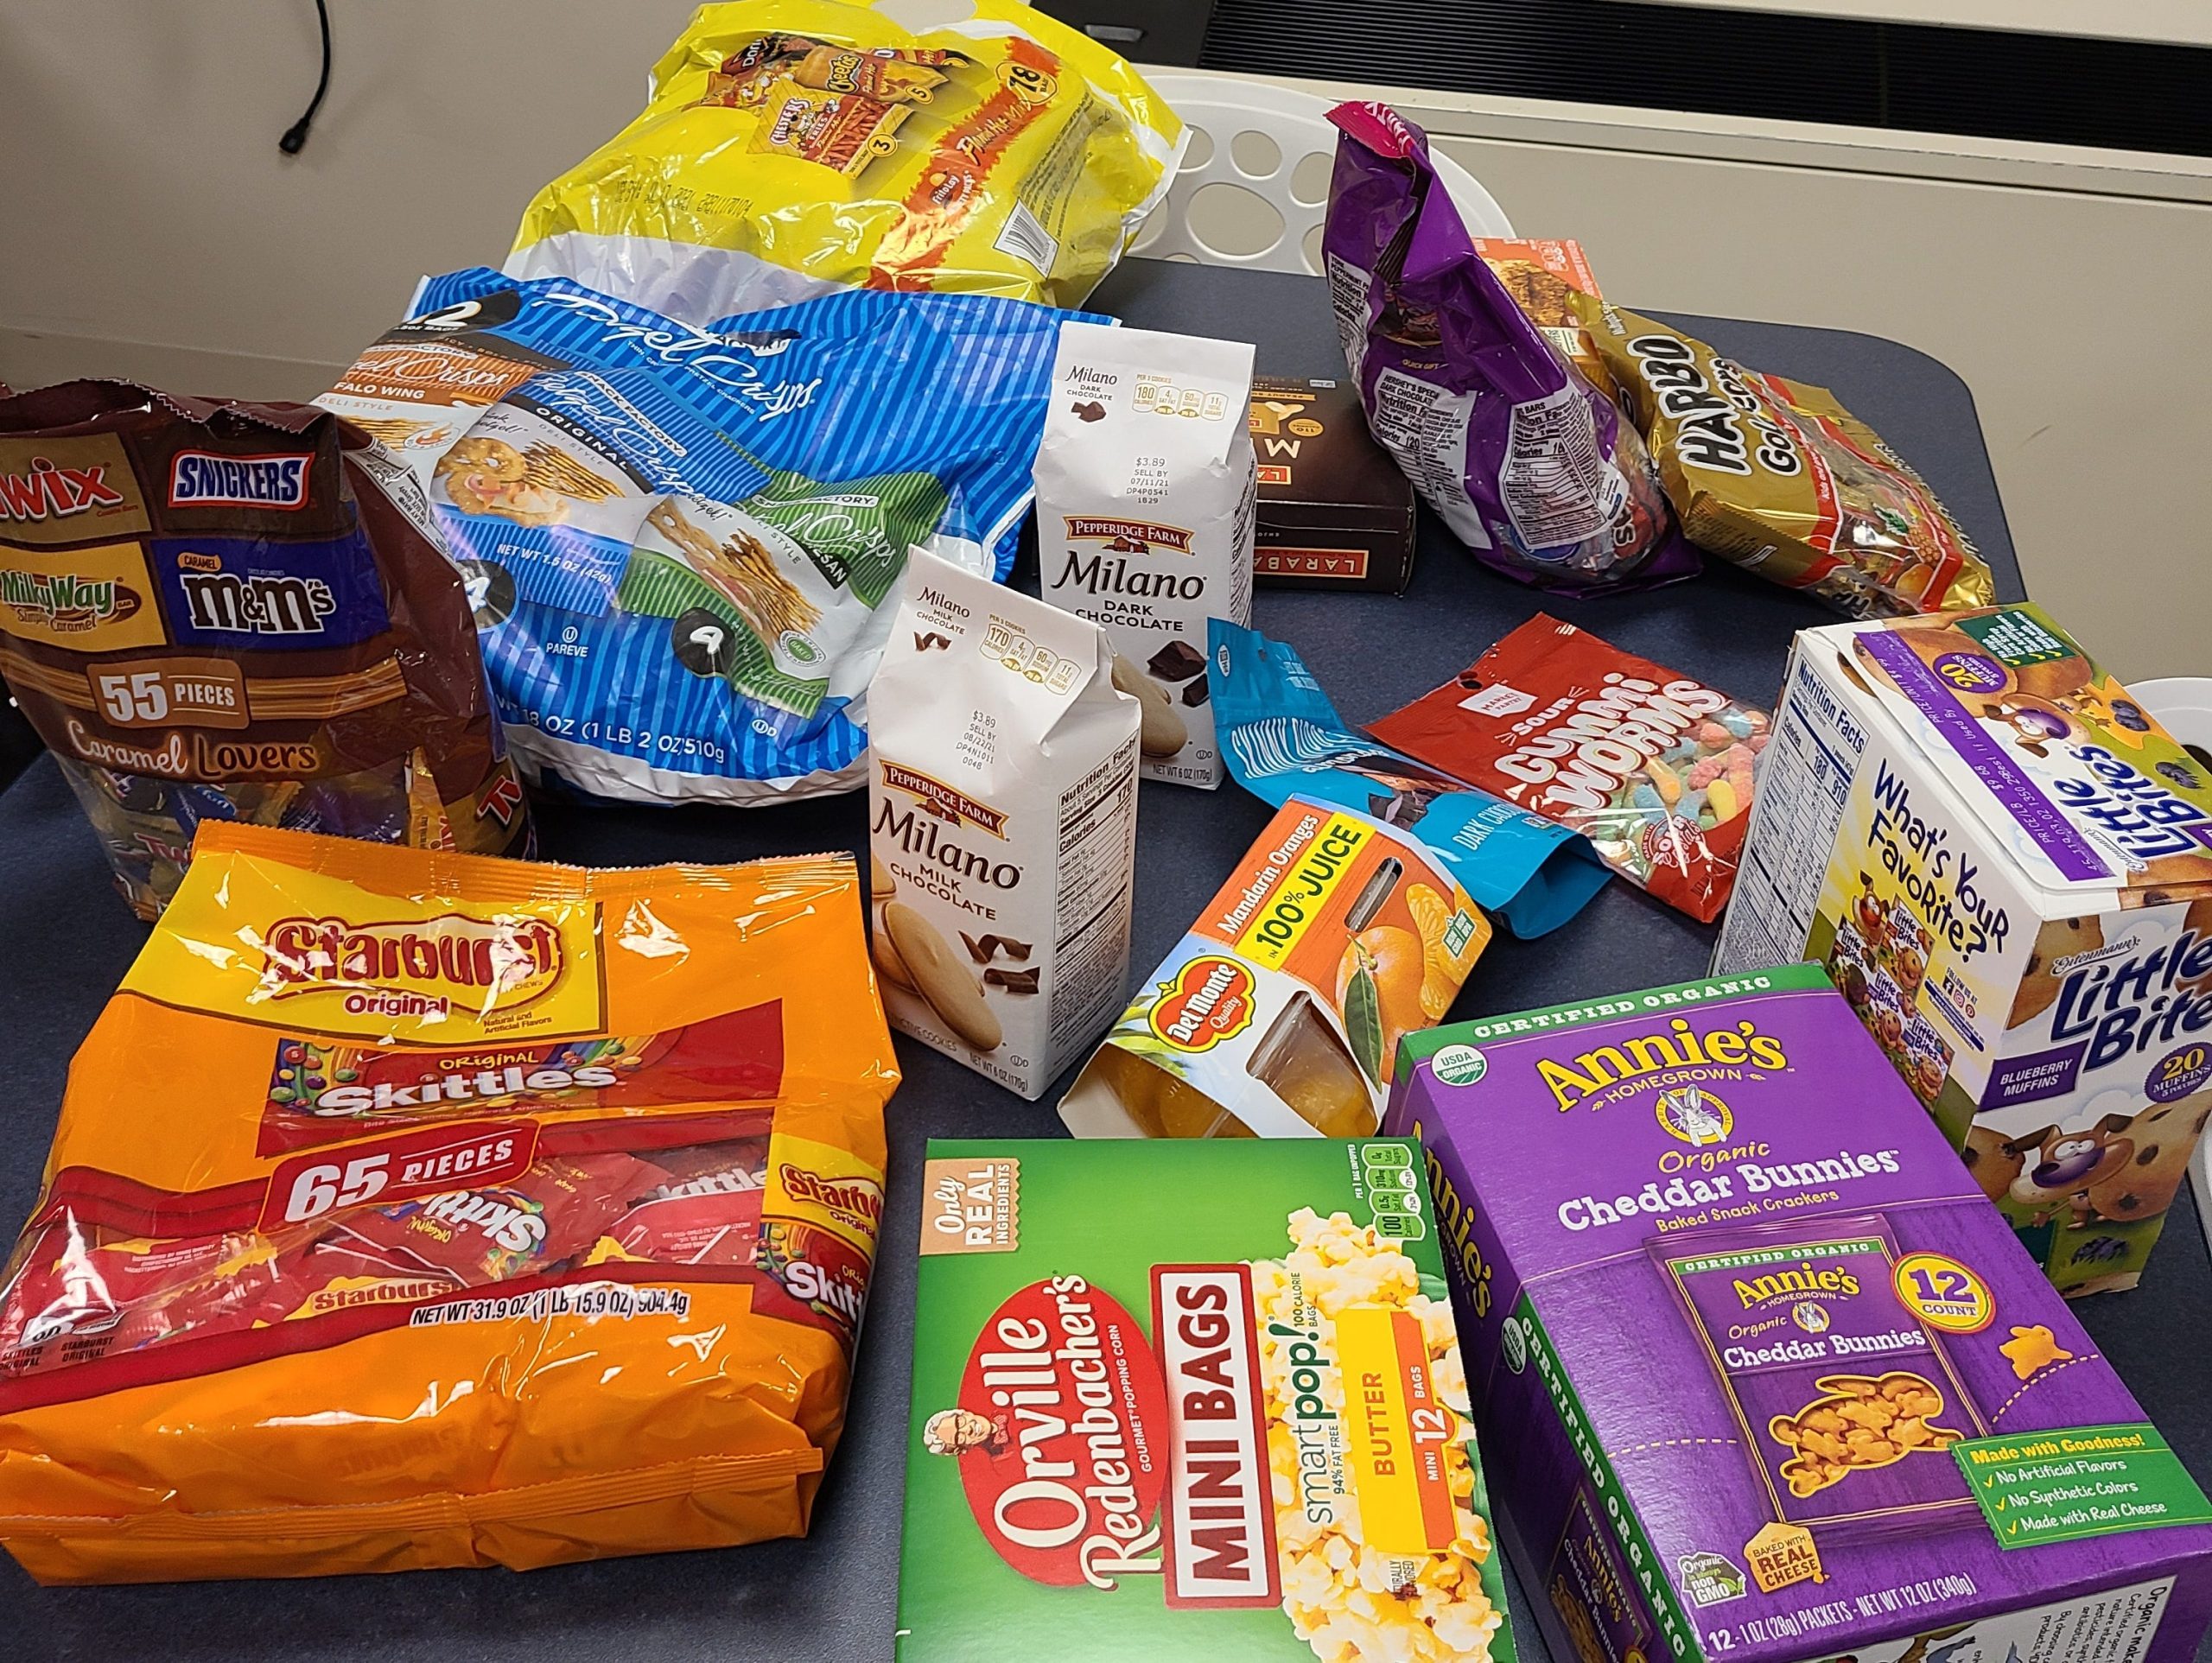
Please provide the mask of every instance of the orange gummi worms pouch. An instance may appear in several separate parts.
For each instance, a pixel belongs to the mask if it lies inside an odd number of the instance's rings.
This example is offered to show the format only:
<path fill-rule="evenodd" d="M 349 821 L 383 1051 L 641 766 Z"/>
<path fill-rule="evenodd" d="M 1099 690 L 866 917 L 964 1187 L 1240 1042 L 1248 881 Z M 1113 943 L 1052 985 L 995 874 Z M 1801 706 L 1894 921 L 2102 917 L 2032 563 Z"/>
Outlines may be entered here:
<path fill-rule="evenodd" d="M 415 850 L 237 825 L 207 825 L 177 896 L 74 1060 L 41 1197 L 0 1281 L 0 1541 L 41 1582 L 151 1580 L 504 1564 L 515 1569 L 616 1553 L 721 1546 L 801 1533 L 840 1427 L 884 1193 L 883 1105 L 899 1078 L 865 953 L 856 870 L 849 855 L 605 872 Z"/>

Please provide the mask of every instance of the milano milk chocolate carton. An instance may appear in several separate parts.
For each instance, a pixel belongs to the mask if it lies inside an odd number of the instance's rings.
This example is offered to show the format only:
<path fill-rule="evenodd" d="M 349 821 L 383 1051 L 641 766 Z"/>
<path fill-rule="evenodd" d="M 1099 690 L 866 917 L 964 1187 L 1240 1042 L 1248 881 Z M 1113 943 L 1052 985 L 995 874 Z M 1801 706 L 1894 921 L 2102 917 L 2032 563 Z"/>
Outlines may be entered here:
<path fill-rule="evenodd" d="M 1471 1393 L 1505 1539 L 1556 1657 L 1713 1663 L 2186 1663 L 2212 1615 L 2212 1514 L 2205 1498 L 1817 966 L 1802 965 L 1446 1026 L 1407 1041 L 1385 1128 L 1424 1139 L 1446 1263 L 1453 1269 Z"/>
<path fill-rule="evenodd" d="M 1510 1663 L 1516 1653 L 1419 1148 L 1406 1139 L 1245 1140 L 1203 1142 L 930 1141 L 925 1166 L 896 1653 L 901 1663 Z"/>
<path fill-rule="evenodd" d="M 1253 579 L 1255 467 L 1248 418 L 1255 348 L 1238 343 L 1073 322 L 1063 325 L 1046 420 L 1035 464 L 1040 591 L 1048 601 L 1103 625 L 1115 648 L 1114 683 L 1141 701 L 1143 776 L 1211 790 L 1224 779 L 1206 676 L 1207 619 L 1217 616 L 1247 625 Z"/>
<path fill-rule="evenodd" d="M 1111 683 L 1111 652 L 1097 626 L 917 549 L 910 555 L 904 593 L 871 689 L 872 723 L 868 797 L 874 953 L 890 1024 L 1031 1101 L 1098 1034 L 1123 1001 L 1128 960 L 1135 848 L 1139 706 Z"/>
<path fill-rule="evenodd" d="M 1722 974 L 1801 958 L 1820 960 L 2057 1286 L 2072 1295 L 2135 1285 L 2212 1108 L 2212 777 L 2038 607 L 2016 605 L 1808 631 L 1799 634 L 1761 770 L 1745 858 L 1713 968 Z"/>

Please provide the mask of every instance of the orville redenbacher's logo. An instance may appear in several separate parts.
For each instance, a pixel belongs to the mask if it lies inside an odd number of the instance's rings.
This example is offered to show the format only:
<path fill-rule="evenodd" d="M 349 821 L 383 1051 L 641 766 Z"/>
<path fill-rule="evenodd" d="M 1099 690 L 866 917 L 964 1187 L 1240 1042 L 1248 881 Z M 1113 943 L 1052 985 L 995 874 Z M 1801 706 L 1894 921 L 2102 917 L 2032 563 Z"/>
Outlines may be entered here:
<path fill-rule="evenodd" d="M 333 917 L 288 917 L 272 924 L 263 936 L 263 986 L 268 996 L 279 999 L 317 992 L 345 993 L 347 1011 L 416 1015 L 455 1010 L 476 1015 L 526 1006 L 551 990 L 560 980 L 565 956 L 560 932 L 550 922 L 528 917 L 491 921 L 448 913 L 429 919 L 362 923 Z"/>
<path fill-rule="evenodd" d="M 880 763 L 882 780 L 887 790 L 900 791 L 917 799 L 925 812 L 955 824 L 968 823 L 1002 838 L 1007 814 L 968 796 L 960 790 L 917 770 L 886 760 Z"/>
<path fill-rule="evenodd" d="M 1191 552 L 1192 533 L 1187 529 L 1124 518 L 1063 516 L 1068 541 L 1098 541 L 1117 552 L 1140 552 L 1159 547 L 1185 554 Z"/>

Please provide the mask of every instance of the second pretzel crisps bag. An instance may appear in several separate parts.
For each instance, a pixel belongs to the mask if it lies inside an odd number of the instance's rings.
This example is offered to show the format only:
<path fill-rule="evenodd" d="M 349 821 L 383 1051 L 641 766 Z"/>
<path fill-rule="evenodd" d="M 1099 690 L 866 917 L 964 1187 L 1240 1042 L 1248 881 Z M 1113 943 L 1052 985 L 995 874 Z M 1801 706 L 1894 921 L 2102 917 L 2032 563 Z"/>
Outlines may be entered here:
<path fill-rule="evenodd" d="M 1578 595 L 1645 588 L 1696 574 L 1700 559 L 1677 532 L 1643 440 L 1605 395 L 1595 389 L 1526 314 L 1482 257 L 1428 158 L 1427 136 L 1382 103 L 1344 103 L 1329 113 L 1340 130 L 1322 244 L 1340 343 L 1375 439 L 1394 456 L 1420 495 L 1485 567 L 1542 590 Z"/>
<path fill-rule="evenodd" d="M 41 1193 L 0 1285 L 0 1540 L 36 1579 L 55 1583 L 302 1575 L 497 1564 L 513 1567 L 800 1534 L 838 1435 L 881 1208 L 884 1104 L 899 1078 L 865 955 L 856 868 L 847 855 L 607 872 L 402 849 L 252 827 L 205 825 L 183 884 L 74 1060 Z"/>

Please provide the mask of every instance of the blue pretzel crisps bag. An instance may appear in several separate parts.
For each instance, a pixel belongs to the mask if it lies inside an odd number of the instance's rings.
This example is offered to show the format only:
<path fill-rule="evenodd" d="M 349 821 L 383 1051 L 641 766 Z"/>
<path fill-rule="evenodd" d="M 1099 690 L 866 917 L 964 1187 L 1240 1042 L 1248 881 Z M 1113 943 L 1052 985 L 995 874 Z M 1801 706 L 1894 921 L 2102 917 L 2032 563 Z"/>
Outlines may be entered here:
<path fill-rule="evenodd" d="M 853 788 L 867 743 L 865 696 L 909 549 L 918 547 L 1002 579 L 1012 565 L 1060 322 L 1080 314 L 990 296 L 856 291 L 742 315 L 702 331 L 560 278 L 521 282 L 476 269 L 427 281 L 406 321 L 368 348 L 323 402 L 365 428 L 410 464 L 468 580 L 486 666 L 517 756 L 527 771 L 601 797 L 658 803 L 772 801 Z"/>
<path fill-rule="evenodd" d="M 1279 809 L 1294 795 L 1365 813 L 1413 836 L 1432 853 L 1476 902 L 1521 938 L 1541 936 L 1575 917 L 1610 875 L 1586 838 L 1349 729 L 1294 649 L 1222 619 L 1209 619 L 1209 673 L 1222 752 L 1230 772 L 1245 789 Z"/>

